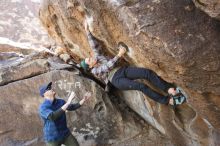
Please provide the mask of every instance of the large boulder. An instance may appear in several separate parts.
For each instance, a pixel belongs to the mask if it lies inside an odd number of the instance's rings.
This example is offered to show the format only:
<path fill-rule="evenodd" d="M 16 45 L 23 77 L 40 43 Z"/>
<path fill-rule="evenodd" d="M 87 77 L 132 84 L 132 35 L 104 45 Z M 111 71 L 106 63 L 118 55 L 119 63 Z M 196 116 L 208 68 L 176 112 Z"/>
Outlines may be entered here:
<path fill-rule="evenodd" d="M 52 81 L 54 90 L 57 92 L 57 96 L 66 100 L 70 91 L 75 91 L 77 96 L 74 102 L 80 101 L 86 91 L 92 91 L 92 98 L 79 109 L 74 112 L 68 112 L 67 114 L 68 124 L 71 131 L 81 145 L 124 145 L 134 143 L 138 143 L 141 145 L 171 145 L 171 142 L 156 130 L 147 124 L 122 103 L 118 106 L 114 106 L 113 102 L 117 101 L 118 97 L 109 97 L 100 86 L 91 80 L 78 76 L 76 72 L 62 71 L 53 71 L 30 78 L 14 82 L 0 87 L 0 101 L 1 105 L 0 112 L 1 119 L 0 120 L 0 145 L 10 146 L 25 145 L 23 146 L 33 145 L 37 146 L 44 145 L 42 135 L 43 124 L 38 114 L 38 106 L 43 102 L 43 98 L 39 96 L 38 87 L 43 84 Z"/>
<path fill-rule="evenodd" d="M 134 91 L 126 93 L 122 92 L 120 93 L 129 106 L 146 120 L 158 129 L 162 133 L 171 138 L 173 143 L 177 145 L 219 145 L 220 119 L 219 107 L 220 97 L 220 60 L 219 56 L 220 52 L 220 33 L 219 29 L 220 25 L 218 21 L 214 20 L 196 8 L 192 1 L 174 0 L 155 0 L 151 1 L 137 0 L 133 1 L 127 0 L 114 0 L 109 1 L 97 0 L 66 0 L 68 1 L 57 0 L 51 1 L 45 0 L 42 4 L 39 14 L 41 20 L 51 37 L 55 39 L 57 43 L 64 46 L 69 50 L 81 57 L 88 57 L 90 50 L 83 24 L 86 20 L 93 35 L 104 45 L 103 52 L 111 56 L 117 54 L 117 42 L 122 41 L 129 46 L 129 51 L 125 57 L 125 60 L 134 65 L 152 69 L 164 79 L 170 82 L 174 82 L 183 88 L 189 96 L 189 103 L 184 105 L 174 112 L 166 106 L 157 104 L 142 94 Z"/>
<path fill-rule="evenodd" d="M 83 8 L 86 8 L 91 17 L 88 21 L 91 27 L 92 33 L 106 45 L 103 51 L 110 53 L 116 54 L 117 50 L 116 46 L 118 41 L 123 41 L 129 46 L 130 50 L 126 58 L 129 62 L 140 66 L 144 66 L 152 69 L 170 81 L 176 82 L 191 88 L 199 92 L 212 92 L 216 94 L 220 94 L 218 84 L 220 79 L 218 77 L 220 64 L 219 63 L 219 33 L 218 29 L 219 23 L 213 20 L 195 8 L 193 3 L 188 1 L 136 1 L 132 2 L 124 0 L 122 1 L 80 1 L 80 3 L 76 1 L 62 1 L 56 0 L 54 1 L 44 1 L 40 13 L 41 21 L 48 30 L 49 34 L 58 42 L 72 50 L 81 57 L 86 57 L 91 50 L 86 37 L 83 24 L 85 20 L 85 13 Z M 192 9 L 187 9 L 189 7 Z"/>

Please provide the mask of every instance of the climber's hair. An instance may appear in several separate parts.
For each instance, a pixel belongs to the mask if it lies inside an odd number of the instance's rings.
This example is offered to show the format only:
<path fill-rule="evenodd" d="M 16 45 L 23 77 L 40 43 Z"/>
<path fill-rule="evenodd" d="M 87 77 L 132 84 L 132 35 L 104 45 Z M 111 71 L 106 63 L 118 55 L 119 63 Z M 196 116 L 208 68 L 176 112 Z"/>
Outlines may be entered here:
<path fill-rule="evenodd" d="M 80 63 L 80 67 L 83 68 L 83 69 L 86 73 L 89 69 L 89 65 L 87 64 L 86 63 L 84 58 Z"/>

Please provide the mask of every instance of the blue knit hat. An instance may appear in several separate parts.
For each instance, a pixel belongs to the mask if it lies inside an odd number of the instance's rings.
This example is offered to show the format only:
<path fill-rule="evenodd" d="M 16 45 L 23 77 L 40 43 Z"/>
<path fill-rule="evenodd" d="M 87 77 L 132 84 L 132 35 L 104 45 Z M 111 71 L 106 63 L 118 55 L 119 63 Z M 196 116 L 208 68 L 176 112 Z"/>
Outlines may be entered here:
<path fill-rule="evenodd" d="M 80 62 L 80 66 L 85 70 L 83 71 L 87 71 L 89 69 L 89 65 L 87 63 L 86 65 L 85 59 Z"/>
<path fill-rule="evenodd" d="M 52 86 L 52 82 L 51 82 L 47 84 L 45 84 L 39 87 L 40 96 L 43 97 L 44 97 L 44 93 L 49 90 L 50 90 Z"/>

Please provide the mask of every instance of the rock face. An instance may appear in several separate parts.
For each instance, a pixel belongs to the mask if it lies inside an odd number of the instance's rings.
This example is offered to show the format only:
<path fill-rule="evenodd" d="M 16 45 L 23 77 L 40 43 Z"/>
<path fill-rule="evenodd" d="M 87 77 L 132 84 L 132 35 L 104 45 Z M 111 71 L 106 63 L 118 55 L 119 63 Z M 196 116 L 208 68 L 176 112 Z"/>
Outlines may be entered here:
<path fill-rule="evenodd" d="M 67 112 L 68 126 L 81 145 L 85 146 L 98 145 L 111 145 L 116 146 L 133 145 L 137 144 L 142 145 L 146 144 L 150 146 L 159 145 L 172 145 L 171 141 L 165 137 L 157 130 L 145 122 L 117 97 L 107 95 L 99 85 L 90 79 L 79 76 L 79 71 L 68 65 L 65 62 L 54 56 L 45 52 L 38 52 L 31 50 L 27 50 L 19 49 L 8 46 L 1 46 L 2 51 L 0 54 L 0 63 L 5 62 L 4 66 L 0 67 L 0 93 L 1 91 L 0 100 L 1 105 L 0 112 L 0 145 L 5 146 L 42 146 L 46 144 L 43 141 L 43 124 L 38 114 L 38 107 L 44 101 L 39 95 L 39 86 L 45 83 L 52 81 L 53 83 L 53 87 L 57 94 L 57 97 L 67 100 L 68 95 L 71 91 L 75 91 L 77 96 L 74 102 L 80 101 L 86 91 L 92 91 L 92 98 L 85 103 L 81 108 L 74 112 Z M 22 60 L 16 59 L 14 58 L 22 56 Z M 12 50 L 14 53 L 9 54 Z M 11 63 L 12 59 L 15 63 Z"/>
<path fill-rule="evenodd" d="M 175 111 L 172 110 L 166 106 L 157 104 L 139 92 L 134 91 L 122 92 L 119 93 L 129 106 L 143 118 L 172 140 L 172 143 L 176 145 L 219 145 L 220 129 L 220 105 L 220 69 L 220 36 L 220 23 L 214 20 L 196 8 L 192 1 L 172 0 L 155 0 L 151 1 L 137 0 L 133 1 L 127 0 L 111 0 L 107 1 L 99 0 L 78 0 L 69 0 L 65 1 L 57 0 L 52 1 L 46 0 L 42 3 L 40 14 L 40 18 L 42 22 L 47 29 L 49 34 L 59 43 L 80 57 L 88 57 L 90 50 L 83 24 L 85 20 L 89 25 L 92 33 L 104 46 L 102 51 L 109 55 L 114 55 L 118 52 L 116 47 L 118 42 L 122 41 L 129 46 L 129 51 L 125 57 L 126 61 L 133 65 L 150 68 L 166 80 L 170 82 L 174 82 L 185 90 L 189 96 L 189 103 L 185 104 Z"/>
<path fill-rule="evenodd" d="M 220 20 L 220 1 L 218 0 L 193 0 L 193 1 L 197 7 L 204 11 L 205 12 L 210 16 L 219 20 Z"/>
<path fill-rule="evenodd" d="M 39 85 L 43 84 L 50 81 L 53 81 L 53 85 L 58 97 L 66 99 L 69 92 L 73 90 L 76 91 L 77 97 L 74 102 L 79 101 L 85 91 L 92 90 L 92 98 L 83 106 L 75 112 L 68 112 L 67 114 L 69 127 L 73 134 L 74 134 L 81 145 L 111 145 L 109 144 L 118 145 L 125 145 L 131 143 L 138 143 L 141 145 L 145 144 L 152 145 L 172 145 L 170 141 L 162 136 L 159 132 L 145 123 L 133 113 L 124 107 L 123 112 L 120 111 L 123 107 L 115 107 L 110 98 L 96 83 L 92 81 L 79 76 L 75 72 L 63 71 L 51 71 L 34 77 L 11 83 L 0 88 L 1 95 L 0 96 L 1 109 L 0 116 L 1 116 L 0 123 L 0 145 L 10 146 L 23 145 L 37 145 L 35 146 L 44 145 L 42 137 L 42 129 L 43 125 L 38 115 L 38 107 L 43 100 L 39 95 L 38 91 Z"/>

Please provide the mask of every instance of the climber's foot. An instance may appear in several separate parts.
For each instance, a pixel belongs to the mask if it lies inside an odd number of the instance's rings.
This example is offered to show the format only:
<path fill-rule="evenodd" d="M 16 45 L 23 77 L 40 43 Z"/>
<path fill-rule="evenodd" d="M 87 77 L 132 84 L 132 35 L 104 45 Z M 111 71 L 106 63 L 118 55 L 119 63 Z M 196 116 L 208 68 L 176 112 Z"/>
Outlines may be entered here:
<path fill-rule="evenodd" d="M 182 88 L 178 87 L 175 88 L 177 89 L 173 88 L 169 88 L 168 93 L 171 98 L 170 99 L 169 104 L 173 106 L 174 108 L 178 105 L 180 105 L 184 103 L 185 101 L 186 103 L 187 96 L 185 92 L 184 92 Z"/>

